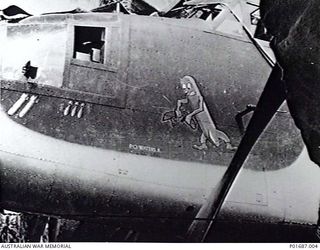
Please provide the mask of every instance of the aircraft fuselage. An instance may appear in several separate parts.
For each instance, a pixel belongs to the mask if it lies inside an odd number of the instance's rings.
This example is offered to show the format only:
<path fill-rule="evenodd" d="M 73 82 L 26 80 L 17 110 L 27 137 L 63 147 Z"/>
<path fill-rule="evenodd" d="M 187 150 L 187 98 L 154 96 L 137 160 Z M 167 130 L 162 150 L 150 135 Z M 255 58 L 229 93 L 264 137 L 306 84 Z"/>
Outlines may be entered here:
<path fill-rule="evenodd" d="M 50 15 L 28 18 L 17 24 L 0 26 L 1 54 L 0 168 L 1 188 L 1 207 L 14 210 L 69 217 L 99 217 L 192 219 L 222 176 L 233 155 L 242 135 L 235 118 L 239 112 L 256 103 L 270 72 L 271 68 L 245 35 L 234 32 L 223 32 L 223 28 L 231 20 L 208 23 L 202 20 L 179 20 L 103 13 L 99 14 Z M 298 178 L 302 182 L 307 182 L 310 172 L 314 177 L 319 175 L 303 150 L 303 143 L 284 105 L 256 145 L 232 191 L 222 212 L 228 218 L 236 217 L 257 222 L 284 222 L 315 223 L 319 185 L 313 178 L 298 192 L 306 195 L 311 186 L 318 192 L 304 197 L 309 205 L 300 204 L 297 197 L 293 194 L 292 179 Z M 191 77 L 193 84 L 187 93 L 182 89 L 180 80 L 187 76 Z M 207 129 L 208 125 L 219 135 L 213 141 Z M 306 164 L 311 166 L 304 174 L 300 173 Z M 245 125 L 248 121 L 249 115 L 242 118 Z M 306 205 L 308 212 L 302 212 Z"/>

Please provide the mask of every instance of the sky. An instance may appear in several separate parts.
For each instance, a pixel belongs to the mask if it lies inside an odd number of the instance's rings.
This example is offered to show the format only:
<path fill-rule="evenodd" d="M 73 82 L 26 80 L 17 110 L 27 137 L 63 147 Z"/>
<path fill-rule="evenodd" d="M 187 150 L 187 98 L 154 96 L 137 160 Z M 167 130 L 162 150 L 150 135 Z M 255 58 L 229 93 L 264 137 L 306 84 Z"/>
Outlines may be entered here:
<path fill-rule="evenodd" d="M 99 0 L 0 0 L 0 9 L 3 9 L 11 5 L 16 5 L 20 7 L 30 14 L 35 15 L 43 13 L 50 12 L 62 11 L 71 10 L 76 8 L 79 7 L 86 10 L 89 10 L 99 6 Z"/>

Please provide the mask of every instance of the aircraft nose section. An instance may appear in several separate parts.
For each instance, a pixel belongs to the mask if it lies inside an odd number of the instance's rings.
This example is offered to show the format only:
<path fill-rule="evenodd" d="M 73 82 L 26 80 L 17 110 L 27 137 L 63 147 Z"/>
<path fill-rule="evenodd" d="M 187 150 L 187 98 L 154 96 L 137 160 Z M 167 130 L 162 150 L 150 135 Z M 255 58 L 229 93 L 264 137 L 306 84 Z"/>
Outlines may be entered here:
<path fill-rule="evenodd" d="M 11 208 L 17 208 L 22 204 L 26 204 L 23 209 L 27 209 L 31 211 L 35 211 L 44 206 L 54 181 L 55 164 L 52 162 L 45 162 L 38 158 L 34 157 L 26 157 L 23 153 L 22 147 L 26 147 L 25 141 L 32 144 L 32 140 L 26 136 L 20 137 L 18 132 L 10 119 L 4 111 L 0 107 L 0 176 L 1 198 L 0 203 L 2 207 Z"/>

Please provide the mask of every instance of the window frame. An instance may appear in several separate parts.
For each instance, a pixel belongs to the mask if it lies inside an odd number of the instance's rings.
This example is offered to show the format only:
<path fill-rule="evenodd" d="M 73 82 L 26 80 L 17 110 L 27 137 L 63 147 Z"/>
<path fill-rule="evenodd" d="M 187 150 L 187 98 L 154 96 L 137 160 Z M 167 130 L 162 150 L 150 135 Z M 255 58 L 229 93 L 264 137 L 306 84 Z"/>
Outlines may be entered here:
<path fill-rule="evenodd" d="M 93 63 L 92 65 L 94 68 L 94 64 L 106 64 L 107 59 L 106 57 L 107 53 L 106 49 L 108 45 L 107 46 L 108 41 L 109 31 L 108 33 L 109 28 L 105 26 L 96 26 L 78 25 L 74 25 L 73 47 L 73 55 L 72 59 L 76 59 L 74 60 L 70 60 L 75 62 L 79 65 L 80 64 L 81 66 L 81 62 L 87 62 L 83 64 L 85 66 L 89 64 L 87 63 Z M 97 28 L 102 30 L 105 32 L 101 32 L 101 36 L 104 35 L 104 38 L 103 59 L 99 61 L 101 62 L 96 62 L 91 60 L 89 61 L 78 59 L 74 57 L 76 55 L 74 55 L 77 51 L 75 50 L 76 34 L 76 28 L 82 28 L 80 27 L 89 28 Z M 96 66 L 99 68 L 101 67 Z"/>
<path fill-rule="evenodd" d="M 126 87 L 122 87 L 116 91 L 116 96 L 109 96 L 106 94 L 99 94 L 91 92 L 83 91 L 75 89 L 70 86 L 71 76 L 71 69 L 73 66 L 93 69 L 103 71 L 107 74 L 115 74 L 117 78 L 120 78 L 119 82 L 123 78 L 123 74 L 121 69 L 123 66 L 121 62 L 122 54 L 120 52 L 121 48 L 120 47 L 115 56 L 116 57 L 111 59 L 118 63 L 112 63 L 108 61 L 111 60 L 110 53 L 111 48 L 112 44 L 112 36 L 115 29 L 119 34 L 119 43 L 120 45 L 123 38 L 123 31 L 120 27 L 118 22 L 109 23 L 105 24 L 101 22 L 95 22 L 91 20 L 89 24 L 82 21 L 69 20 L 67 27 L 67 33 L 68 33 L 66 50 L 65 63 L 65 67 L 63 75 L 63 82 L 62 87 L 66 92 L 70 93 L 74 92 L 77 96 L 82 95 L 86 100 L 91 99 L 89 102 L 104 105 L 113 106 L 121 108 L 125 108 L 126 91 Z M 104 63 L 99 63 L 91 61 L 85 61 L 78 59 L 74 58 L 75 30 L 76 26 L 85 27 L 105 28 L 105 38 L 104 59 Z"/>

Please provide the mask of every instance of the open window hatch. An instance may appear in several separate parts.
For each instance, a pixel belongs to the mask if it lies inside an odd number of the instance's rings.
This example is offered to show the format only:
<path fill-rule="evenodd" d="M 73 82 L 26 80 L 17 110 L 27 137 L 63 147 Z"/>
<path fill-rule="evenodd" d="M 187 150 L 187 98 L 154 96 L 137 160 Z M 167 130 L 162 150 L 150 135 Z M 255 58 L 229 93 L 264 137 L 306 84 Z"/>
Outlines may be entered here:
<path fill-rule="evenodd" d="M 106 36 L 105 28 L 97 27 L 93 27 L 75 26 L 74 52 L 73 58 L 78 59 L 84 61 L 89 61 L 97 63 L 104 63 L 105 41 L 105 34 Z"/>

